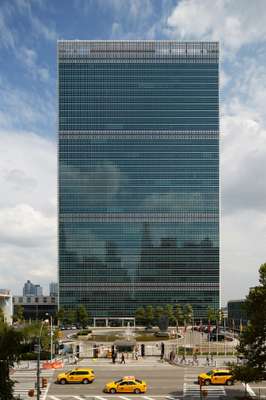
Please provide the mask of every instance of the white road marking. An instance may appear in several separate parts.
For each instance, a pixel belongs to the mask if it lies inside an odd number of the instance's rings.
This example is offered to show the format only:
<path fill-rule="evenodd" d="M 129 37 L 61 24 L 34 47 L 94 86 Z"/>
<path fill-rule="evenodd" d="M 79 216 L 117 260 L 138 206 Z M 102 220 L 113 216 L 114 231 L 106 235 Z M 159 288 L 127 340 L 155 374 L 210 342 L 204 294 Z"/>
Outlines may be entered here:
<path fill-rule="evenodd" d="M 106 398 L 99 396 L 93 396 L 96 398 L 100 400 L 106 400 Z"/>
<path fill-rule="evenodd" d="M 170 396 L 165 396 L 166 399 L 173 400 L 179 400 L 179 398 Z"/>
<path fill-rule="evenodd" d="M 130 398 L 124 396 L 120 396 L 118 397 L 124 400 L 130 400 Z"/>
<path fill-rule="evenodd" d="M 84 398 L 82 398 L 79 396 L 73 396 L 75 399 L 80 400 L 84 400 Z"/>
<path fill-rule="evenodd" d="M 153 400 L 153 398 L 148 396 L 143 396 L 141 397 L 147 400 Z"/>
<path fill-rule="evenodd" d="M 49 398 L 53 400 L 61 400 L 57 397 L 52 395 L 49 395 Z"/>
<path fill-rule="evenodd" d="M 250 384 L 246 384 L 246 387 L 247 391 L 251 397 L 256 397 L 256 394 L 255 393 L 249 385 Z M 245 386 L 244 382 L 243 384 L 242 382 L 243 386 Z"/>

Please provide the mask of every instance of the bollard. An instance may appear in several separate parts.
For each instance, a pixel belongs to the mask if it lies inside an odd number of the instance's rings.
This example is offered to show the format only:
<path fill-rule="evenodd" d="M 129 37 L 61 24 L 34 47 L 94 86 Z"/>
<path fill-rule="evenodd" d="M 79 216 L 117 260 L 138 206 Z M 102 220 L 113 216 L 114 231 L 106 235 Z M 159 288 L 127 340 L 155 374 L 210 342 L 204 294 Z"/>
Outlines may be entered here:
<path fill-rule="evenodd" d="M 42 381 L 42 388 L 46 388 L 48 383 L 48 382 L 47 378 L 44 378 L 43 376 Z"/>

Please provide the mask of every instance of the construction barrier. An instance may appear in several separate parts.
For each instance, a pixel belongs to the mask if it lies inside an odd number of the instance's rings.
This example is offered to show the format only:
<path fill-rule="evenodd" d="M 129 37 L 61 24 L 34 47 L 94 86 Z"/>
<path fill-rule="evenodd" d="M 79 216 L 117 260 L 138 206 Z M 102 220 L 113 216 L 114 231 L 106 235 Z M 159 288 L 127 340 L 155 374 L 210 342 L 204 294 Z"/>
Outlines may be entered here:
<path fill-rule="evenodd" d="M 63 361 L 59 360 L 54 360 L 56 361 L 48 361 L 43 363 L 42 366 L 43 369 L 56 369 L 63 368 L 64 366 L 64 365 Z"/>

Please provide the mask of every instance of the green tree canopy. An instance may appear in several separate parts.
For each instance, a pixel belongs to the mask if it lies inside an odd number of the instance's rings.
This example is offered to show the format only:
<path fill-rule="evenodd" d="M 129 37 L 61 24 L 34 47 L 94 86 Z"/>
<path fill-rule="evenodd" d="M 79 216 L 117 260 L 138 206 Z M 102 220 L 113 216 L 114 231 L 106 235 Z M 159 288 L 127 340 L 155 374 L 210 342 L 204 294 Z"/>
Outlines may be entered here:
<path fill-rule="evenodd" d="M 147 307 L 146 305 L 145 312 L 145 325 L 148 327 L 152 326 L 154 319 L 154 310 L 152 305 L 148 305 Z"/>
<path fill-rule="evenodd" d="M 64 307 L 60 307 L 58 311 L 57 312 L 56 317 L 58 322 L 60 323 L 64 323 L 66 311 L 65 311 Z"/>
<path fill-rule="evenodd" d="M 145 311 L 144 307 L 140 307 L 136 309 L 135 314 L 136 323 L 139 325 L 145 324 Z"/>
<path fill-rule="evenodd" d="M 19 361 L 22 353 L 22 344 L 23 336 L 21 332 L 17 330 L 3 322 L 1 322 L 0 325 L 0 399 L 10 400 L 13 399 L 13 390 L 14 382 L 10 378 L 9 374 L 10 368 L 13 367 L 15 362 Z"/>
<path fill-rule="evenodd" d="M 262 379 L 266 369 L 266 263 L 259 268 L 259 279 L 260 285 L 257 286 L 250 289 L 248 296 L 246 298 L 244 306 L 249 320 L 247 327 L 243 331 L 240 336 L 240 342 L 237 350 L 242 354 L 247 361 L 246 368 L 252 368 L 256 376 L 256 380 Z"/>
<path fill-rule="evenodd" d="M 219 310 L 217 309 L 211 308 L 213 307 L 208 307 L 207 312 L 208 319 L 210 322 L 214 322 L 218 320 L 219 318 Z"/>
<path fill-rule="evenodd" d="M 79 305 L 76 312 L 77 316 L 77 322 L 82 325 L 83 328 L 85 328 L 88 323 L 89 317 L 89 315 L 84 305 Z"/>
<path fill-rule="evenodd" d="M 186 323 L 188 323 L 192 322 L 193 318 L 193 309 L 191 305 L 190 304 L 186 304 L 185 306 L 184 304 L 183 311 L 183 317 L 185 322 L 186 320 Z"/>
<path fill-rule="evenodd" d="M 24 321 L 24 307 L 20 304 L 16 306 L 15 310 L 16 310 L 14 315 L 13 316 L 13 320 L 14 322 L 18 322 L 20 323 Z"/>
<path fill-rule="evenodd" d="M 157 306 L 154 311 L 154 317 L 157 325 L 159 323 L 160 317 L 163 315 L 164 311 L 164 310 L 162 306 Z"/>
<path fill-rule="evenodd" d="M 173 305 L 169 304 L 167 304 L 164 309 L 164 313 L 167 315 L 169 322 L 169 324 L 170 326 L 175 324 L 176 320 L 175 321 L 174 310 Z"/>
<path fill-rule="evenodd" d="M 0 308 L 0 323 L 4 322 L 4 313 L 1 307 Z"/>
<path fill-rule="evenodd" d="M 176 321 L 176 325 L 178 326 L 182 323 L 184 319 L 183 315 L 182 308 L 179 304 L 176 304 L 174 308 L 174 316 Z"/>

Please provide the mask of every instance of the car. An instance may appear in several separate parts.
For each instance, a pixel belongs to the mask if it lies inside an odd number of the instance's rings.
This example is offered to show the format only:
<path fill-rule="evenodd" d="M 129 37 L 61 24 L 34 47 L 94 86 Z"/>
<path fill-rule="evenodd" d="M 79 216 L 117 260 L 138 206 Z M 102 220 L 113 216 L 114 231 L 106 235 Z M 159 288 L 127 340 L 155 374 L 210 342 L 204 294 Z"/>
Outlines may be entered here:
<path fill-rule="evenodd" d="M 95 375 L 93 370 L 89 368 L 75 368 L 77 369 L 70 370 L 66 372 L 59 373 L 57 376 L 56 382 L 61 384 L 74 383 L 79 383 L 88 384 L 93 382 L 95 378 Z"/>
<path fill-rule="evenodd" d="M 121 379 L 114 381 L 110 382 L 105 385 L 104 392 L 113 394 L 116 393 L 133 393 L 137 394 L 144 393 L 147 391 L 147 386 L 146 382 L 135 378 L 134 376 L 126 376 Z"/>
<path fill-rule="evenodd" d="M 231 371 L 227 369 L 214 369 L 206 373 L 201 373 L 198 377 L 198 384 L 202 383 L 203 385 L 218 384 L 234 385 L 234 382 Z"/>

